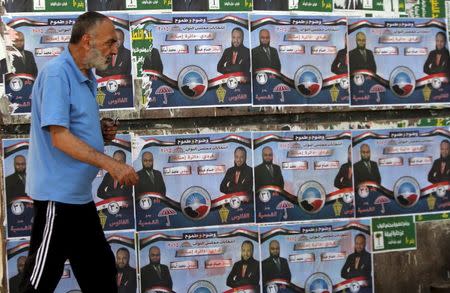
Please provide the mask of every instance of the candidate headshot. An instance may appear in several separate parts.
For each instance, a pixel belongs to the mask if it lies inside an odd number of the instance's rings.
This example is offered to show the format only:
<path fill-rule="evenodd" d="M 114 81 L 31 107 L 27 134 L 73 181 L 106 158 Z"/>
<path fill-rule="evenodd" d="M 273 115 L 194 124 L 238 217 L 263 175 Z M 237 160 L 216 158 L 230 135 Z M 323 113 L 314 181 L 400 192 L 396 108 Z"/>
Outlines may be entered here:
<path fill-rule="evenodd" d="M 116 28 L 115 30 L 117 38 L 117 54 L 112 55 L 111 61 L 108 66 L 105 70 L 96 70 L 96 74 L 99 76 L 104 77 L 116 75 L 131 75 L 131 51 L 124 47 L 124 43 L 125 35 L 123 30 Z"/>
<path fill-rule="evenodd" d="M 270 46 L 270 32 L 266 29 L 261 29 L 259 32 L 259 37 L 260 45 L 252 49 L 252 62 L 253 74 L 257 70 L 263 68 L 269 68 L 274 69 L 279 71 L 281 70 L 281 66 L 279 57 L 278 52 L 275 48 Z"/>
<path fill-rule="evenodd" d="M 247 152 L 245 148 L 240 146 L 235 149 L 234 154 L 234 166 L 228 169 L 220 185 L 220 191 L 225 194 L 237 192 L 247 192 L 248 194 L 252 193 L 253 189 L 253 175 L 252 168 L 247 165 Z"/>
<path fill-rule="evenodd" d="M 282 189 L 284 188 L 284 181 L 280 166 L 273 163 L 273 156 L 274 158 L 272 147 L 267 146 L 262 149 L 262 158 L 263 162 L 259 165 L 255 167 L 255 187 L 257 192 L 261 187 L 265 186 L 272 185 L 276 186 Z"/>
<path fill-rule="evenodd" d="M 277 279 L 282 279 L 288 283 L 291 281 L 291 273 L 287 259 L 280 256 L 280 243 L 276 240 L 272 240 L 269 244 L 269 250 L 270 256 L 264 260 L 263 259 L 262 265 L 263 285 L 265 285 L 272 280 Z"/>
<path fill-rule="evenodd" d="M 362 144 L 360 148 L 360 154 L 361 160 L 355 163 L 353 167 L 355 186 L 356 189 L 361 183 L 370 181 L 377 184 L 381 184 L 381 177 L 379 172 L 378 165 L 375 161 L 370 160 L 371 156 L 371 152 L 370 148 L 368 144 Z"/>
<path fill-rule="evenodd" d="M 437 183 L 446 181 L 450 181 L 450 140 L 445 139 L 440 142 L 440 154 L 439 158 L 434 161 L 432 166 L 428 174 L 428 181 L 432 183 Z"/>
<path fill-rule="evenodd" d="M 23 33 L 17 30 L 16 38 L 13 42 L 13 48 L 16 50 L 12 52 L 13 59 L 12 64 L 15 74 L 29 74 L 34 78 L 38 75 L 38 71 L 34 56 L 32 52 L 24 49 L 25 47 L 25 37 Z"/>
<path fill-rule="evenodd" d="M 362 32 L 358 32 L 356 35 L 356 48 L 349 52 L 350 72 L 352 73 L 359 70 L 365 70 L 370 71 L 375 74 L 377 68 L 372 50 L 366 49 L 366 34 Z"/>
<path fill-rule="evenodd" d="M 87 7 L 88 11 L 101 11 L 120 10 L 125 10 L 126 8 L 125 4 L 125 0 L 87 0 Z"/>
<path fill-rule="evenodd" d="M 124 247 L 120 247 L 116 253 L 116 261 L 117 277 L 118 293 L 135 293 L 137 288 L 136 269 L 130 266 L 129 262 L 130 260 L 130 253 L 128 249 Z"/>
<path fill-rule="evenodd" d="M 123 197 L 132 198 L 132 186 L 128 186 L 124 184 L 120 184 L 118 181 L 114 180 L 110 173 L 108 171 L 104 177 L 97 190 L 97 196 L 102 199 L 106 199 L 114 197 Z M 116 150 L 113 154 L 113 159 L 121 163 L 126 164 L 126 153 L 122 150 Z"/>
<path fill-rule="evenodd" d="M 238 288 L 244 286 L 253 286 L 255 289 L 259 287 L 259 262 L 253 258 L 254 247 L 252 242 L 248 240 L 244 240 L 241 246 L 241 259 L 233 265 L 232 269 L 227 278 L 226 283 L 228 287 L 234 288 Z"/>
<path fill-rule="evenodd" d="M 339 189 L 348 188 L 348 187 L 352 187 L 352 166 L 351 155 L 352 157 L 351 145 L 349 145 L 347 155 L 348 153 L 347 162 L 343 164 L 342 164 L 335 178 L 334 182 L 334 186 Z"/>
<path fill-rule="evenodd" d="M 164 197 L 166 193 L 166 187 L 161 172 L 155 169 L 154 168 L 154 158 L 152 152 L 147 151 L 142 154 L 141 160 L 142 164 L 142 169 L 137 172 L 139 179 L 139 183 L 135 186 L 135 190 L 136 196 L 138 196 L 147 192 L 154 192 L 158 193 Z"/>
<path fill-rule="evenodd" d="M 450 66 L 449 61 L 449 52 L 447 48 L 446 49 L 447 39 L 445 33 L 441 32 L 438 32 L 435 37 L 435 49 L 430 52 L 427 58 L 423 68 L 424 73 L 429 74 L 445 73 L 448 74 Z"/>
<path fill-rule="evenodd" d="M 217 65 L 217 71 L 223 74 L 241 72 L 248 77 L 250 70 L 250 50 L 243 45 L 244 39 L 244 31 L 239 27 L 235 27 L 232 31 L 231 36 L 232 38 L 231 47 L 225 49 L 222 56 Z"/>
<path fill-rule="evenodd" d="M 288 0 L 253 0 L 253 10 L 263 10 L 282 11 L 288 11 L 289 9 Z"/>
<path fill-rule="evenodd" d="M 14 171 L 15 172 L 5 178 L 5 189 L 7 201 L 8 203 L 14 199 L 18 197 L 27 196 L 27 193 L 25 192 L 26 176 L 26 160 L 25 156 L 21 155 L 16 155 L 13 161 Z"/>
<path fill-rule="evenodd" d="M 208 0 L 172 0 L 172 7 L 173 11 L 208 11 L 209 9 Z"/>
<path fill-rule="evenodd" d="M 354 241 L 354 253 L 350 254 L 347 258 L 345 263 L 341 270 L 341 277 L 345 279 L 351 279 L 359 277 L 363 277 L 367 279 L 370 287 L 371 281 L 371 257 L 370 253 L 366 251 L 366 236 L 361 233 L 355 236 Z"/>
<path fill-rule="evenodd" d="M 9 279 L 9 292 L 12 293 L 17 293 L 21 292 L 19 287 L 24 274 L 25 262 L 26 264 L 27 257 L 25 256 L 21 256 L 17 258 L 17 269 L 18 273 L 14 276 Z"/>
<path fill-rule="evenodd" d="M 141 292 L 146 292 L 151 289 L 156 287 L 171 291 L 173 286 L 171 275 L 169 269 L 166 265 L 160 263 L 161 257 L 160 248 L 156 246 L 152 246 L 149 250 L 149 264 L 141 268 Z M 167 290 L 163 292 L 168 292 Z"/>
<path fill-rule="evenodd" d="M 348 63 L 347 44 L 347 34 L 346 32 L 344 39 L 345 48 L 339 50 L 332 64 L 331 69 L 332 72 L 337 75 L 342 74 L 348 74 Z"/>

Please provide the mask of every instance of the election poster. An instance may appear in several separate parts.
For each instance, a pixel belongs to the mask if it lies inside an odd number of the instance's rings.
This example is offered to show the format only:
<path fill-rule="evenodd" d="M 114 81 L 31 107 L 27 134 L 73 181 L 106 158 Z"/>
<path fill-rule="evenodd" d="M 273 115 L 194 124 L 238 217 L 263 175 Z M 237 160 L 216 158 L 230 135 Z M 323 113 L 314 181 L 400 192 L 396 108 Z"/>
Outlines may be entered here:
<path fill-rule="evenodd" d="M 412 104 L 441 104 L 448 103 L 450 99 L 449 94 L 448 72 L 449 52 L 447 48 L 445 19 L 411 19 L 407 18 L 389 19 L 359 19 L 353 18 L 349 20 L 348 35 L 351 93 L 351 106 L 401 105 Z"/>
<path fill-rule="evenodd" d="M 216 225 L 221 225 L 241 223 L 254 223 L 252 156 L 251 151 L 251 138 L 250 133 L 226 133 L 165 136 L 142 136 L 137 138 L 133 165 L 139 176 L 139 181 L 135 188 L 136 226 L 138 231 Z"/>
<path fill-rule="evenodd" d="M 413 216 L 398 216 L 394 217 L 372 218 L 373 248 L 373 253 L 381 252 L 416 249 L 417 245 L 416 234 L 416 226 Z"/>
<path fill-rule="evenodd" d="M 333 7 L 332 4 L 332 0 L 309 0 L 305 1 L 297 0 L 253 0 L 253 7 L 255 11 L 290 11 L 327 12 L 332 12 Z"/>
<path fill-rule="evenodd" d="M 252 11 L 252 0 L 172 0 L 172 8 L 174 12 L 187 11 L 211 11 L 209 12 L 218 11 Z"/>
<path fill-rule="evenodd" d="M 6 244 L 7 270 L 8 286 L 9 292 L 19 292 L 19 285 L 23 277 L 25 264 L 30 246 L 29 240 L 9 240 Z M 69 261 L 66 261 L 62 272 L 61 278 L 54 292 L 57 293 L 74 293 L 81 292 L 71 267 Z"/>
<path fill-rule="evenodd" d="M 248 14 L 217 14 L 170 14 L 142 15 L 130 15 L 131 34 L 133 50 L 132 57 L 137 69 L 136 76 L 142 80 L 142 94 L 140 98 L 147 109 L 165 108 L 250 105 L 251 100 L 250 61 L 248 18 Z"/>
<path fill-rule="evenodd" d="M 353 132 L 353 167 L 356 202 L 356 217 L 364 217 L 435 212 L 449 210 L 450 204 L 450 193 L 449 189 L 450 173 L 450 158 L 449 154 L 450 144 L 450 132 L 445 128 L 408 128 L 404 129 L 363 130 Z"/>
<path fill-rule="evenodd" d="M 170 11 L 171 7 L 171 0 L 87 0 L 87 11 L 105 11 L 128 10 L 165 10 Z"/>
<path fill-rule="evenodd" d="M 139 292 L 137 282 L 137 254 L 134 231 L 123 231 L 119 232 L 107 232 L 105 235 L 107 241 L 111 247 L 111 249 L 115 256 L 117 275 L 117 280 L 118 292 L 129 293 L 135 293 Z"/>
<path fill-rule="evenodd" d="M 11 104 L 13 114 L 26 114 L 31 112 L 31 91 L 39 71 L 49 61 L 66 51 L 70 40 L 72 27 L 78 15 L 49 15 L 45 16 L 19 15 L 12 17 L 2 17 L 8 28 L 7 41 L 12 45 L 7 47 L 7 56 L 12 66 L 12 70 L 5 77 L 5 92 Z M 91 76 L 91 79 L 96 79 L 98 84 L 98 92 L 96 97 L 100 110 L 127 108 L 133 108 L 133 94 L 131 72 L 131 54 L 129 49 L 130 45 L 127 14 L 112 14 L 108 17 L 113 21 L 120 44 L 118 48 L 118 55 L 111 58 L 111 64 L 105 70 L 96 72 L 96 76 Z"/>
<path fill-rule="evenodd" d="M 260 261 L 258 239 L 258 230 L 256 225 L 236 226 L 209 228 L 183 229 L 174 231 L 148 232 L 139 232 L 140 252 L 139 250 L 140 264 L 141 293 L 160 292 L 185 292 L 189 293 L 208 292 L 220 292 L 229 293 L 236 292 L 255 293 L 260 292 Z"/>
<path fill-rule="evenodd" d="M 315 292 L 333 292 L 340 293 L 349 292 L 368 293 L 373 292 L 370 220 L 356 221 L 340 221 L 326 222 L 320 221 L 309 224 L 274 225 L 260 226 L 262 284 L 264 293 Z"/>
<path fill-rule="evenodd" d="M 275 222 L 322 219 L 329 218 L 349 218 L 354 217 L 354 200 L 352 180 L 351 141 L 351 133 L 347 131 L 313 131 L 295 132 L 253 132 L 255 192 L 256 222 Z"/>
<path fill-rule="evenodd" d="M 134 205 L 133 194 L 133 187 L 120 183 L 111 176 L 112 175 L 104 170 L 100 170 L 92 185 L 92 192 L 102 226 L 105 231 L 112 231 L 130 229 L 135 229 Z M 131 149 L 131 136 L 128 134 L 118 134 L 114 140 L 105 145 L 105 153 L 116 161 L 130 165 L 132 164 Z"/>
<path fill-rule="evenodd" d="M 33 214 L 33 200 L 25 193 L 26 173 L 26 168 L 29 144 L 29 139 L 25 138 L 19 139 L 2 139 L 3 151 L 4 198 L 5 206 L 4 204 L 7 226 L 6 232 L 8 238 L 21 237 L 30 236 Z"/>
<path fill-rule="evenodd" d="M 349 105 L 349 83 L 346 40 L 347 22 L 345 17 L 325 16 L 304 16 L 292 14 L 288 15 L 251 15 L 253 90 L 253 106 L 272 105 Z"/>
<path fill-rule="evenodd" d="M 82 12 L 86 10 L 85 0 L 3 0 L 2 3 L 4 9 L 6 13 L 11 13 L 34 12 L 75 12 L 79 11 Z"/>
<path fill-rule="evenodd" d="M 398 0 L 333 0 L 333 12 L 341 15 L 345 14 L 345 15 L 357 17 L 358 16 L 363 17 L 367 14 L 374 14 L 375 16 L 379 16 L 382 14 L 387 14 L 391 13 L 398 12 Z"/>
<path fill-rule="evenodd" d="M 442 18 L 446 17 L 446 12 L 445 8 L 447 1 L 431 0 L 407 0 L 406 3 L 405 15 L 409 17 L 416 18 L 424 17 L 431 18 Z"/>

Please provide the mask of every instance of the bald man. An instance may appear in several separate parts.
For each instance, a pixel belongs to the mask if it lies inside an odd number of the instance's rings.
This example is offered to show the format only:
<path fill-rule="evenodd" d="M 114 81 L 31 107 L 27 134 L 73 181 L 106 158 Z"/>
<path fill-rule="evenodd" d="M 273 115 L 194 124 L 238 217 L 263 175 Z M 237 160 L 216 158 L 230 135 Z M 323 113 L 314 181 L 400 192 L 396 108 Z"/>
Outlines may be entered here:
<path fill-rule="evenodd" d="M 139 177 L 139 181 L 135 188 L 135 192 L 136 196 L 140 195 L 147 192 L 155 192 L 165 196 L 166 192 L 166 187 L 162 175 L 160 171 L 154 169 L 154 160 L 152 152 L 144 152 L 141 159 L 142 161 L 142 169 L 137 172 Z"/>
<path fill-rule="evenodd" d="M 373 72 L 371 73 L 376 73 L 376 69 L 377 70 L 375 61 L 374 56 L 372 51 L 366 48 L 366 35 L 362 32 L 358 32 L 356 35 L 356 41 L 357 47 L 349 52 L 350 69 L 350 73 L 360 70 L 367 70 Z"/>
<path fill-rule="evenodd" d="M 23 32 L 17 31 L 17 37 L 14 41 L 13 47 L 17 50 L 14 54 L 12 64 L 15 70 L 15 74 L 29 74 L 34 78 L 37 76 L 38 72 L 37 66 L 34 57 L 33 53 L 29 51 L 24 49 L 25 44 L 25 40 Z"/>
<path fill-rule="evenodd" d="M 353 167 L 354 177 L 355 189 L 360 184 L 364 182 L 370 181 L 381 185 L 381 177 L 379 171 L 378 166 L 376 162 L 370 160 L 371 156 L 371 152 L 370 148 L 368 144 L 362 144 L 360 148 L 360 154 L 361 160 L 355 163 Z"/>
<path fill-rule="evenodd" d="M 264 68 L 271 68 L 280 71 L 281 67 L 280 61 L 278 53 L 276 49 L 270 46 L 270 32 L 266 29 L 261 29 L 259 35 L 260 45 L 252 49 L 252 58 L 253 72 L 259 69 Z"/>
<path fill-rule="evenodd" d="M 263 162 L 259 165 L 255 167 L 255 187 L 257 192 L 261 187 L 269 185 L 273 185 L 281 188 L 282 190 L 284 187 L 284 181 L 281 170 L 280 166 L 273 164 L 273 151 L 271 147 L 267 146 L 263 148 L 262 153 Z"/>
<path fill-rule="evenodd" d="M 263 259 L 262 266 L 263 285 L 264 287 L 268 281 L 275 279 L 282 279 L 288 282 L 292 281 L 291 280 L 291 272 L 286 258 L 280 257 L 280 243 L 276 240 L 272 240 L 269 244 L 269 250 L 270 256 L 264 260 Z"/>
<path fill-rule="evenodd" d="M 25 191 L 26 175 L 26 158 L 22 155 L 18 155 L 14 157 L 14 173 L 10 175 L 5 178 L 6 196 L 8 203 L 12 200 L 17 197 L 23 196 L 27 196 Z"/>

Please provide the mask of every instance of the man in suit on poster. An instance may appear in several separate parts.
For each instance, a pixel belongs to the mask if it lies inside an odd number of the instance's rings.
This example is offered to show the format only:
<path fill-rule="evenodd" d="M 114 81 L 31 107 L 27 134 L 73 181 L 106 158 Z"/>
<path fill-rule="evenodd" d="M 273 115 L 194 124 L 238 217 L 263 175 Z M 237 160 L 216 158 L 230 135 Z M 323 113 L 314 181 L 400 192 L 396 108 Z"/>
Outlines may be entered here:
<path fill-rule="evenodd" d="M 101 183 L 98 188 L 97 193 L 97 197 L 102 199 L 106 199 L 114 197 L 123 197 L 132 198 L 132 187 L 127 185 L 123 184 L 122 185 L 115 180 L 113 178 L 110 173 L 106 173 Z M 122 150 L 116 150 L 113 154 L 113 159 L 124 164 L 126 163 L 126 153 Z"/>
<path fill-rule="evenodd" d="M 34 77 L 36 77 L 38 73 L 37 65 L 36 64 L 33 53 L 29 51 L 24 49 L 25 41 L 23 32 L 17 31 L 16 40 L 15 38 L 13 47 L 17 50 L 12 51 L 13 59 L 12 64 L 15 70 L 15 74 L 28 74 Z"/>
<path fill-rule="evenodd" d="M 173 11 L 208 11 L 209 9 L 208 0 L 174 0 L 172 1 Z M 215 1 L 219 2 L 219 0 Z"/>
<path fill-rule="evenodd" d="M 223 54 L 217 65 L 217 71 L 223 74 L 239 72 L 243 72 L 247 76 L 249 75 L 250 67 L 250 50 L 243 45 L 244 37 L 244 33 L 242 29 L 236 26 L 232 31 L 232 46 L 224 50 Z"/>
<path fill-rule="evenodd" d="M 450 140 L 445 139 L 440 142 L 440 157 L 434 161 L 431 169 L 428 174 L 428 181 L 432 183 L 437 183 L 446 181 L 450 181 Z"/>
<path fill-rule="evenodd" d="M 450 66 L 450 60 L 449 51 L 446 47 L 447 42 L 446 35 L 442 32 L 438 32 L 435 37 L 435 43 L 436 49 L 431 51 L 430 52 L 426 61 L 423 68 L 424 73 L 429 74 L 444 73 L 448 74 Z"/>
<path fill-rule="evenodd" d="M 237 288 L 250 285 L 253 286 L 259 293 L 259 262 L 253 258 L 253 254 L 254 248 L 252 242 L 248 240 L 244 240 L 241 246 L 241 259 L 233 265 L 232 269 L 227 278 L 226 285 L 232 288 Z"/>
<path fill-rule="evenodd" d="M 254 0 L 253 3 L 253 9 L 256 10 L 264 10 L 283 11 L 288 11 L 289 9 L 288 0 Z"/>
<path fill-rule="evenodd" d="M 280 257 L 280 243 L 276 240 L 272 240 L 269 244 L 269 248 L 270 256 L 262 262 L 262 270 L 263 286 L 265 286 L 268 281 L 275 279 L 283 279 L 289 283 L 291 280 L 291 272 L 286 258 Z"/>
<path fill-rule="evenodd" d="M 149 257 L 150 263 L 145 266 L 141 268 L 141 292 L 145 292 L 153 287 L 163 287 L 166 289 L 172 290 L 173 285 L 172 280 L 169 269 L 166 265 L 160 263 L 160 250 L 157 246 L 152 246 L 149 250 Z"/>
<path fill-rule="evenodd" d="M 270 185 L 274 185 L 283 189 L 284 187 L 284 181 L 280 166 L 273 164 L 273 152 L 271 147 L 267 146 L 263 148 L 262 153 L 263 162 L 259 165 L 255 167 L 255 186 L 256 192 L 263 186 Z"/>
<path fill-rule="evenodd" d="M 33 10 L 33 0 L 4 0 L 4 7 L 7 13 L 18 12 L 32 12 Z"/>
<path fill-rule="evenodd" d="M 149 53 L 144 59 L 143 65 L 142 66 L 142 70 L 152 70 L 160 72 L 162 75 L 163 71 L 163 64 L 160 55 L 159 51 L 155 48 L 153 47 Z"/>
<path fill-rule="evenodd" d="M 372 282 L 371 273 L 371 257 L 370 253 L 365 250 L 366 242 L 366 236 L 361 233 L 355 236 L 354 241 L 354 250 L 356 251 L 348 256 L 344 265 L 341 270 L 341 277 L 345 279 L 350 279 L 360 277 L 365 277 L 368 282 L 370 288 Z"/>
<path fill-rule="evenodd" d="M 235 149 L 234 154 L 234 166 L 228 169 L 220 185 L 220 191 L 225 194 L 239 192 L 247 192 L 249 195 L 252 194 L 253 188 L 253 179 L 252 168 L 246 164 L 246 160 L 247 154 L 245 148 L 240 146 Z"/>
<path fill-rule="evenodd" d="M 124 10 L 126 9 L 125 4 L 125 0 L 88 0 L 87 3 L 87 7 L 88 11 L 101 11 L 120 10 Z"/>
<path fill-rule="evenodd" d="M 334 60 L 333 61 L 331 68 L 331 72 L 332 72 L 337 75 L 342 74 L 348 74 L 348 62 L 347 41 L 347 32 L 345 35 L 344 41 L 345 47 L 337 52 L 337 54 Z"/>
<path fill-rule="evenodd" d="M 124 247 L 121 247 L 117 250 L 116 255 L 117 281 L 118 289 L 118 293 L 136 293 L 137 286 L 136 273 L 136 269 L 130 266 L 129 263 L 130 257 L 130 253 L 128 249 Z"/>
<path fill-rule="evenodd" d="M 334 182 L 334 186 L 339 189 L 348 188 L 348 187 L 352 187 L 352 172 L 351 151 L 351 145 L 349 145 L 348 150 L 348 159 L 346 163 L 342 164 L 335 178 Z"/>
<path fill-rule="evenodd" d="M 376 162 L 370 160 L 371 153 L 370 148 L 368 144 L 362 144 L 360 148 L 360 154 L 361 160 L 354 164 L 353 168 L 354 176 L 355 188 L 357 188 L 360 183 L 368 181 L 374 182 L 380 185 L 381 181 L 381 177 L 379 171 L 378 166 Z"/>
<path fill-rule="evenodd" d="M 6 177 L 5 180 L 6 198 L 8 203 L 13 200 L 17 197 L 23 196 L 27 196 L 27 193 L 25 192 L 26 174 L 26 160 L 25 156 L 21 155 L 14 156 L 14 173 Z"/>
<path fill-rule="evenodd" d="M 366 49 L 366 35 L 362 32 L 358 32 L 356 35 L 356 41 L 357 47 L 349 52 L 350 70 L 350 74 L 358 70 L 367 70 L 373 72 L 371 73 L 376 73 L 377 68 L 372 50 Z"/>
<path fill-rule="evenodd" d="M 281 65 L 278 53 L 276 49 L 270 46 L 270 32 L 266 29 L 261 29 L 259 35 L 260 45 L 252 49 L 252 64 L 253 72 L 260 68 L 271 68 L 280 71 L 281 69 Z"/>
<path fill-rule="evenodd" d="M 19 293 L 19 286 L 23 277 L 23 275 L 25 264 L 27 257 L 25 256 L 19 256 L 17 260 L 17 269 L 18 273 L 14 276 L 9 279 L 9 292 L 12 293 Z"/>
<path fill-rule="evenodd" d="M 136 173 L 139 175 L 139 182 L 135 187 L 135 191 L 136 197 L 146 192 L 155 192 L 159 193 L 164 197 L 166 193 L 166 188 L 161 172 L 152 168 L 154 167 L 153 162 L 154 164 L 153 154 L 150 152 L 144 152 L 142 155 L 142 169 Z"/>
<path fill-rule="evenodd" d="M 116 55 L 112 55 L 112 59 L 106 70 L 96 70 L 96 74 L 99 76 L 104 77 L 116 75 L 131 75 L 131 54 L 130 50 L 124 47 L 124 32 L 120 29 L 116 28 L 117 44 L 118 50 Z"/>

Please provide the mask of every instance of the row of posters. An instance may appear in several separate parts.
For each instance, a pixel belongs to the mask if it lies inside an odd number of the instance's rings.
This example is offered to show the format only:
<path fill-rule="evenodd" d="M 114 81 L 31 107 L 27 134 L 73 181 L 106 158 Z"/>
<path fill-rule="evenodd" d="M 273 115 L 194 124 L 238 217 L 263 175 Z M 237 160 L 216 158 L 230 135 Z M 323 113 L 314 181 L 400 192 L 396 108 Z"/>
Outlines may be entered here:
<path fill-rule="evenodd" d="M 148 109 L 236 106 L 250 105 L 257 106 L 332 106 L 443 105 L 450 102 L 449 89 L 450 56 L 447 47 L 447 31 L 444 19 L 376 18 L 350 18 L 335 16 L 270 15 L 242 14 L 133 14 L 117 13 L 108 15 L 114 23 L 119 41 L 119 49 L 107 70 L 95 72 L 98 83 L 97 101 L 101 110 L 132 109 L 139 104 Z M 67 48 L 76 15 L 37 16 L 22 15 L 3 18 L 6 28 L 5 59 L 0 61 L 0 70 L 5 74 L 5 90 L 13 114 L 28 114 L 31 107 L 31 90 L 39 70 L 50 60 Z M 137 94 L 133 90 L 133 79 L 139 80 Z"/>
<path fill-rule="evenodd" d="M 118 184 L 106 171 L 100 171 L 93 184 L 92 194 L 105 231 L 134 229 L 141 231 L 248 223 L 263 223 L 412 214 L 421 214 L 450 210 L 450 193 L 449 189 L 450 173 L 450 131 L 446 128 L 409 128 L 399 129 L 341 131 L 252 132 L 154 136 L 142 136 L 120 135 L 106 147 L 106 153 L 116 160 L 132 165 L 141 179 L 135 187 Z M 7 230 L 7 238 L 30 236 L 32 221 L 32 201 L 25 192 L 28 139 L 8 139 L 3 141 Z"/>
<path fill-rule="evenodd" d="M 133 232 L 126 231 L 105 234 L 116 257 L 116 264 L 118 271 L 119 292 L 128 293 L 186 292 L 193 293 L 244 292 L 248 293 L 265 292 L 269 293 L 282 292 L 304 292 L 308 293 L 327 292 L 373 292 L 372 263 L 372 243 L 370 220 L 338 221 L 309 224 L 296 224 L 259 227 L 255 225 L 190 229 L 155 232 L 142 232 L 137 234 L 136 241 Z M 7 269 L 10 293 L 17 293 L 17 281 L 21 276 L 29 245 L 28 240 L 12 240 L 7 242 Z M 59 293 L 80 292 L 69 263 L 67 263 L 61 280 L 55 292 Z"/>

